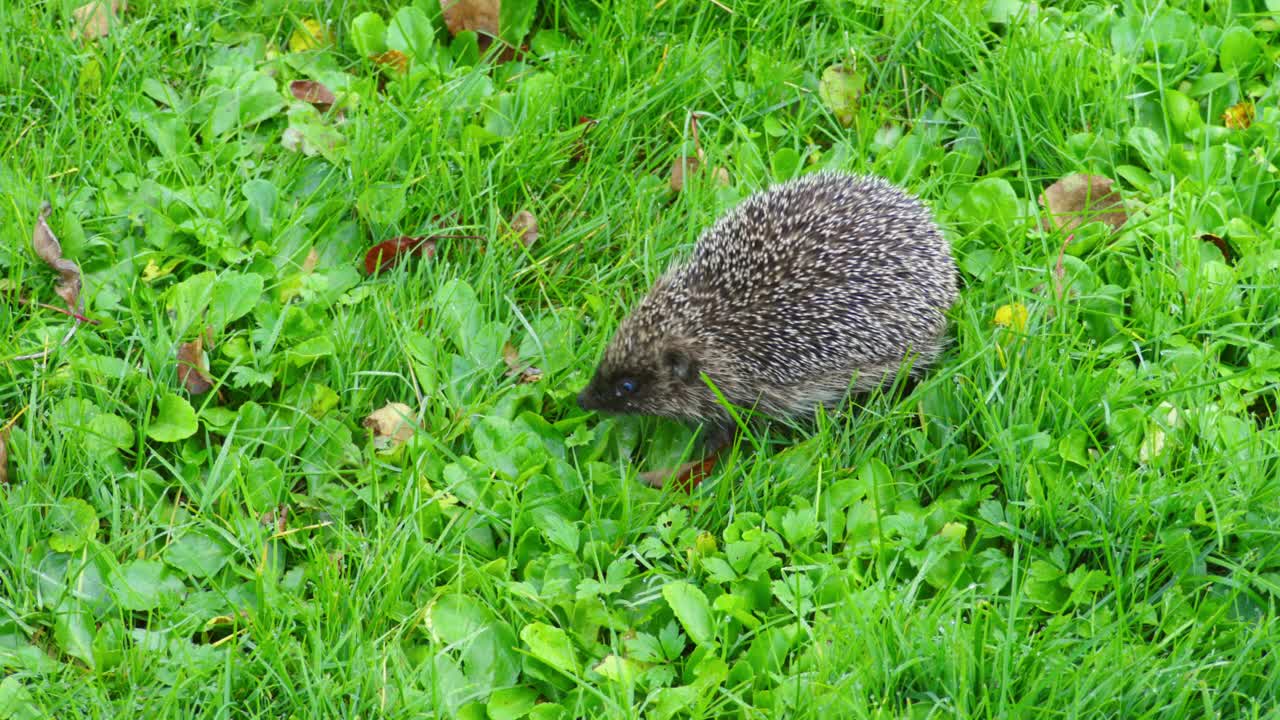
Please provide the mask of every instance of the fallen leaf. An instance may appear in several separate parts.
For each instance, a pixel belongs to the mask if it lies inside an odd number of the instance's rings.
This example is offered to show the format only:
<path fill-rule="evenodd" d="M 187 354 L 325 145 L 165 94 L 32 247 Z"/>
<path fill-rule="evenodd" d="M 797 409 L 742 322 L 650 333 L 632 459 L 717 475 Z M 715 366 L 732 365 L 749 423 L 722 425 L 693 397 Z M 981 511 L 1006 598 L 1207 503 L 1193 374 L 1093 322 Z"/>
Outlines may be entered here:
<path fill-rule="evenodd" d="M 1205 233 L 1200 236 L 1202 241 L 1211 243 L 1217 247 L 1222 254 L 1225 261 L 1229 264 L 1233 262 L 1235 255 L 1230 246 L 1225 239 L 1217 235 L 1209 233 Z"/>
<path fill-rule="evenodd" d="M 436 251 L 436 241 L 428 236 L 399 236 L 389 240 L 383 241 L 375 245 L 367 251 L 364 261 L 365 271 L 370 275 L 387 270 L 408 255 L 431 257 Z"/>
<path fill-rule="evenodd" d="M 1050 185 L 1041 195 L 1040 202 L 1049 212 L 1051 220 L 1057 228 L 1069 231 L 1089 222 L 1100 221 L 1118 230 L 1128 219 L 1119 194 L 1112 190 L 1113 180 L 1097 175 L 1071 174 Z"/>
<path fill-rule="evenodd" d="M 1222 117 L 1227 128 L 1243 130 L 1250 127 L 1255 117 L 1255 106 L 1250 101 L 1243 101 L 1226 109 Z"/>
<path fill-rule="evenodd" d="M 203 337 L 199 336 L 194 340 L 180 345 L 177 352 L 177 360 L 178 364 L 177 373 L 179 379 L 192 396 L 207 393 L 213 386 L 213 382 L 208 376 L 205 369 L 203 346 Z"/>
<path fill-rule="evenodd" d="M 94 40 L 108 35 L 112 26 L 118 19 L 119 14 L 127 10 L 127 4 L 122 0 L 95 0 L 72 10 L 73 24 L 70 34 L 71 38 L 76 41 L 82 40 Z"/>
<path fill-rule="evenodd" d="M 678 193 L 682 191 L 685 185 L 687 177 L 696 173 L 701 164 L 697 157 L 682 156 L 678 158 L 673 162 L 670 174 L 670 186 L 673 191 Z"/>
<path fill-rule="evenodd" d="M 318 265 L 319 259 L 320 259 L 318 253 L 314 247 L 311 247 L 301 267 L 302 274 L 307 275 L 311 274 Z"/>
<path fill-rule="evenodd" d="M 818 93 L 821 100 L 832 112 L 843 127 L 849 127 L 853 121 L 864 85 L 865 79 L 855 68 L 841 64 L 833 64 L 825 69 L 820 79 Z"/>
<path fill-rule="evenodd" d="M 42 206 L 33 235 L 32 244 L 37 256 L 59 273 L 60 277 L 55 290 L 72 312 L 78 313 L 80 306 L 81 274 L 77 264 L 62 257 L 62 250 L 59 242 L 47 225 L 47 219 L 51 213 L 51 205 L 46 201 Z"/>
<path fill-rule="evenodd" d="M 539 239 L 539 227 L 535 216 L 527 210 L 520 210 L 513 218 L 511 222 L 511 230 L 519 234 L 521 242 L 526 248 L 531 246 Z"/>
<path fill-rule="evenodd" d="M 509 342 L 504 344 L 502 351 L 504 361 L 508 368 L 507 376 L 519 376 L 519 383 L 524 384 L 537 382 L 542 379 L 543 372 L 539 369 L 530 365 L 522 365 L 519 360 L 519 353 L 517 348 Z"/>
<path fill-rule="evenodd" d="M 336 96 L 324 84 L 310 80 L 298 80 L 290 83 L 290 91 L 294 97 L 301 101 L 309 103 L 322 113 L 326 113 L 336 102 Z"/>
<path fill-rule="evenodd" d="M 1010 327 L 1014 328 L 1020 331 L 1025 331 L 1028 319 L 1028 311 L 1024 304 L 1018 303 L 1013 303 L 1004 305 L 998 308 L 994 317 L 994 323 L 999 326 Z"/>
<path fill-rule="evenodd" d="M 447 28 L 452 35 L 468 30 L 486 34 L 492 38 L 499 37 L 500 0 L 440 0 L 443 17 Z"/>
<path fill-rule="evenodd" d="M 291 52 L 301 52 L 333 44 L 333 35 L 320 21 L 310 18 L 301 21 L 301 26 L 294 30 L 289 39 L 289 47 Z"/>
<path fill-rule="evenodd" d="M 384 52 L 370 57 L 376 64 L 386 66 L 400 74 L 404 74 L 408 69 L 409 59 L 405 54 L 397 50 L 388 50 Z"/>
<path fill-rule="evenodd" d="M 4 427 L 0 432 L 0 484 L 8 484 L 8 469 L 7 446 L 9 431 L 9 427 Z"/>
<path fill-rule="evenodd" d="M 673 469 L 668 468 L 643 472 L 639 476 L 641 481 L 654 488 L 661 490 L 669 481 L 680 489 L 687 491 L 699 485 L 713 470 L 718 460 L 718 453 L 704 459 L 687 462 Z"/>
<path fill-rule="evenodd" d="M 712 180 L 718 185 L 722 187 L 726 187 L 730 185 L 730 177 L 726 168 L 722 167 L 715 167 L 712 172 Z"/>
<path fill-rule="evenodd" d="M 416 426 L 412 409 L 403 403 L 390 402 L 382 408 L 373 412 L 363 420 L 362 425 L 372 431 L 374 447 L 381 452 L 393 451 L 413 436 Z"/>
<path fill-rule="evenodd" d="M 577 125 L 581 130 L 580 134 L 575 138 L 571 155 L 571 162 L 580 162 L 585 158 L 589 150 L 586 139 L 591 130 L 598 124 L 597 120 L 584 116 L 580 116 Z"/>

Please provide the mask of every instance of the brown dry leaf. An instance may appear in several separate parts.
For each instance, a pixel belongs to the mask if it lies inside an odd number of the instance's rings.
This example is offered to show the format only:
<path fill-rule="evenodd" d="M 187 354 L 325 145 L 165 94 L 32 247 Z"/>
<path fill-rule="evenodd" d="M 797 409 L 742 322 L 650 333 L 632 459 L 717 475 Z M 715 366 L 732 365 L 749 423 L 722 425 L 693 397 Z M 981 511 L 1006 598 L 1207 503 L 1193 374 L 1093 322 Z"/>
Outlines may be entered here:
<path fill-rule="evenodd" d="M 407 72 L 409 61 L 408 57 L 403 53 L 397 50 L 390 50 L 370 57 L 376 64 L 386 66 L 398 73 L 403 74 Z"/>
<path fill-rule="evenodd" d="M 519 383 L 526 384 L 541 381 L 543 374 L 541 370 L 530 365 L 521 365 L 518 349 L 509 342 L 504 344 L 502 351 L 504 361 L 508 368 L 507 376 L 519 376 Z"/>
<path fill-rule="evenodd" d="M 191 395 L 198 395 L 206 393 L 213 387 L 213 383 L 206 373 L 203 357 L 203 337 L 199 336 L 194 340 L 180 345 L 177 352 L 177 374 L 179 379 Z"/>
<path fill-rule="evenodd" d="M 8 484 L 8 470 L 7 447 L 7 443 L 9 431 L 8 427 L 0 428 L 0 484 Z"/>
<path fill-rule="evenodd" d="M 1229 264 L 1233 262 L 1235 255 L 1231 247 L 1223 237 L 1209 233 L 1205 233 L 1200 236 L 1202 241 L 1208 242 L 1216 246 L 1223 256 L 1225 261 Z"/>
<path fill-rule="evenodd" d="M 722 167 L 715 167 L 712 172 L 712 180 L 718 185 L 722 187 L 726 187 L 730 185 L 730 177 L 726 168 Z"/>
<path fill-rule="evenodd" d="M 51 205 L 46 201 L 42 206 L 33 235 L 32 244 L 37 256 L 61 275 L 55 290 L 73 313 L 78 313 L 80 305 L 81 275 L 77 264 L 62 257 L 62 250 L 59 242 L 48 226 L 46 221 L 51 213 Z"/>
<path fill-rule="evenodd" d="M 695 157 L 684 156 L 676 159 L 672 165 L 670 176 L 670 186 L 673 191 L 678 193 L 682 191 L 685 185 L 687 177 L 696 173 L 701 165 L 700 161 Z"/>
<path fill-rule="evenodd" d="M 442 11 L 446 26 L 452 35 L 469 30 L 496 38 L 499 32 L 500 0 L 440 0 Z"/>
<path fill-rule="evenodd" d="M 1250 127 L 1255 117 L 1255 106 L 1250 101 L 1243 101 L 1230 107 L 1224 112 L 1222 117 L 1225 125 L 1228 129 L 1233 129 L 1242 130 Z"/>
<path fill-rule="evenodd" d="M 1088 222 L 1100 221 L 1118 230 L 1128 219 L 1119 194 L 1112 190 L 1113 180 L 1097 175 L 1071 174 L 1056 182 L 1044 191 L 1039 200 L 1048 211 L 1055 228 L 1070 231 Z"/>
<path fill-rule="evenodd" d="M 127 4 L 122 0 L 94 0 L 72 11 L 73 19 L 70 35 L 73 40 L 94 40 L 108 35 L 113 24 L 117 23 L 119 15 L 127 10 Z"/>
<path fill-rule="evenodd" d="M 333 92 L 321 83 L 310 80 L 298 80 L 290 83 L 290 91 L 296 99 L 309 103 L 322 113 L 326 113 L 336 102 L 336 97 Z"/>
<path fill-rule="evenodd" d="M 390 402 L 382 408 L 373 412 L 363 420 L 362 425 L 373 432 L 373 442 L 376 449 L 382 452 L 392 452 L 413 436 L 416 427 L 412 408 L 402 403 Z"/>
<path fill-rule="evenodd" d="M 532 246 L 538 239 L 540 234 L 537 220 L 535 216 L 527 210 L 520 210 L 513 218 L 511 222 L 511 230 L 519 234 L 521 242 L 526 248 Z"/>
<path fill-rule="evenodd" d="M 642 482 L 656 489 L 662 489 L 669 480 L 680 489 L 687 491 L 700 484 L 710 473 L 714 468 L 718 460 L 718 454 L 703 459 L 687 462 L 673 469 L 668 468 L 644 472 L 639 475 Z"/>
<path fill-rule="evenodd" d="M 311 247 L 301 267 L 302 274 L 307 275 L 311 274 L 317 266 L 320 258 L 315 248 Z"/>

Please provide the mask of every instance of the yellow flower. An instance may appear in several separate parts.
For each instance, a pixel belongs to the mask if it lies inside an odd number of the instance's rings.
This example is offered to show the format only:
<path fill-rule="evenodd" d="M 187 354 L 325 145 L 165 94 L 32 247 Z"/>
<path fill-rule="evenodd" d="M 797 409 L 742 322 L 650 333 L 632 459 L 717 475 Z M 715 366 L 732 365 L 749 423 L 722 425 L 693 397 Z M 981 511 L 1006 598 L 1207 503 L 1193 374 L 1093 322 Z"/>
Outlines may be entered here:
<path fill-rule="evenodd" d="M 1022 303 L 1014 303 L 1004 305 L 997 309 L 994 318 L 994 323 L 1000 326 L 1011 327 L 1020 331 L 1025 331 L 1028 319 L 1028 310 Z"/>

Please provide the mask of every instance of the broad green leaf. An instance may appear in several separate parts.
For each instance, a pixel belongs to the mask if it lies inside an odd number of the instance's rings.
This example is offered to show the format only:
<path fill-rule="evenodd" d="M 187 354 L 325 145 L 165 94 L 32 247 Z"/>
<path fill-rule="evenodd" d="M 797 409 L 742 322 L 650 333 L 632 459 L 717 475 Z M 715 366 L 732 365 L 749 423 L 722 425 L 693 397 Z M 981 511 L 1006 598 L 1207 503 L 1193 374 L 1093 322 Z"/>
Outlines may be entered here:
<path fill-rule="evenodd" d="M 50 508 L 48 518 L 51 534 L 49 541 L 50 548 L 58 552 L 76 552 L 96 536 L 99 524 L 99 519 L 95 510 L 90 504 L 80 498 L 70 497 L 62 500 Z"/>
<path fill-rule="evenodd" d="M 260 178 L 256 178 L 245 183 L 241 191 L 247 201 L 246 211 L 244 217 L 246 225 L 254 239 L 266 243 L 270 238 L 274 216 L 274 210 L 278 194 L 276 187 L 270 181 Z"/>
<path fill-rule="evenodd" d="M 510 45 L 518 47 L 529 32 L 536 9 L 537 4 L 536 0 L 502 0 L 499 9 L 499 34 L 504 42 Z"/>
<path fill-rule="evenodd" d="M 112 583 L 116 599 L 120 606 L 128 610 L 139 611 L 153 610 L 159 606 L 165 598 L 176 598 L 183 588 L 183 584 L 164 563 L 153 560 L 144 560 L 139 559 L 130 562 L 122 567 Z"/>
<path fill-rule="evenodd" d="M 135 435 L 133 427 L 127 420 L 113 413 L 100 413 L 91 419 L 88 426 L 88 431 L 84 437 L 85 448 L 96 453 L 112 453 L 117 450 L 131 448 L 135 442 Z"/>
<path fill-rule="evenodd" d="M 95 627 L 91 614 L 74 601 L 69 607 L 65 605 L 54 611 L 54 637 L 60 649 L 66 654 L 81 660 L 91 668 L 96 667 L 96 658 L 93 650 Z"/>
<path fill-rule="evenodd" d="M 663 597 L 670 606 L 688 635 L 698 646 L 710 646 L 715 644 L 715 629 L 710 605 L 705 595 L 700 589 L 685 581 L 674 581 L 666 584 L 662 590 Z"/>
<path fill-rule="evenodd" d="M 219 332 L 232 322 L 248 314 L 261 300 L 264 284 L 262 276 L 252 273 L 229 272 L 217 279 L 212 289 L 209 307 L 209 324 L 214 328 L 215 332 Z"/>
<path fill-rule="evenodd" d="M 203 578 L 215 574 L 230 560 L 230 551 L 225 542 L 211 532 L 200 530 L 186 532 L 164 550 L 163 555 L 165 562 L 190 577 Z"/>
<path fill-rule="evenodd" d="M 47 712 L 37 706 L 30 692 L 17 675 L 9 675 L 0 682 L 0 718 L 7 720 L 40 720 L 49 716 Z"/>
<path fill-rule="evenodd" d="M 421 61 L 427 57 L 434 44 L 434 29 L 427 15 L 417 7 L 409 5 L 399 9 L 392 17 L 385 34 L 387 47 L 404 53 Z"/>
<path fill-rule="evenodd" d="M 487 713 L 490 720 L 517 720 L 527 715 L 537 702 L 538 694 L 533 688 L 517 686 L 496 690 L 492 693 L 486 706 Z"/>
<path fill-rule="evenodd" d="M 175 312 L 174 326 L 178 334 L 183 334 L 195 327 L 210 300 L 217 275 L 212 271 L 206 271 L 194 275 L 173 286 L 169 292 L 168 306 Z"/>
<path fill-rule="evenodd" d="M 198 428 L 196 413 L 187 400 L 171 392 L 167 392 L 160 396 L 157 404 L 158 410 L 157 415 L 151 422 L 147 430 L 148 437 L 159 442 L 176 442 L 194 435 Z"/>
<path fill-rule="evenodd" d="M 835 63 L 824 70 L 819 83 L 819 96 L 823 103 L 836 117 L 839 123 L 845 127 L 850 126 L 857 111 L 859 98 L 865 84 L 865 79 L 862 74 L 849 66 Z"/>
<path fill-rule="evenodd" d="M 520 632 L 520 637 L 535 658 L 569 675 L 576 676 L 581 673 L 572 641 L 564 630 L 541 622 L 536 622 L 525 626 Z"/>
<path fill-rule="evenodd" d="M 367 11 L 358 15 L 352 20 L 350 29 L 352 42 L 361 56 L 368 57 L 379 54 L 386 51 L 387 47 L 386 41 L 387 27 L 381 15 L 375 12 Z"/>

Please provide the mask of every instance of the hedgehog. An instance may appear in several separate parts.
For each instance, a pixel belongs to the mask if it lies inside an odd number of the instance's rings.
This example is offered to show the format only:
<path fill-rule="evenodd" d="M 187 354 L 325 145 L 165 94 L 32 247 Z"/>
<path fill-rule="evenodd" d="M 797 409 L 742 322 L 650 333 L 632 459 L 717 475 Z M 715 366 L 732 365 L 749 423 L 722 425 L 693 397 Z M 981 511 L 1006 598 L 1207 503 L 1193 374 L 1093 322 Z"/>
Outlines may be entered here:
<path fill-rule="evenodd" d="M 949 245 L 923 202 L 882 178 L 827 171 L 774 185 L 747 198 L 701 233 L 690 258 L 669 268 L 615 330 L 589 383 L 577 397 L 582 409 L 610 414 L 659 416 L 704 426 L 704 448 L 719 449 L 732 439 L 736 424 L 723 401 L 770 416 L 792 418 L 813 415 L 819 406 L 835 408 L 852 394 L 876 389 L 905 371 L 907 377 L 918 378 L 940 354 L 947 325 L 945 314 L 957 297 L 956 269 Z"/>

